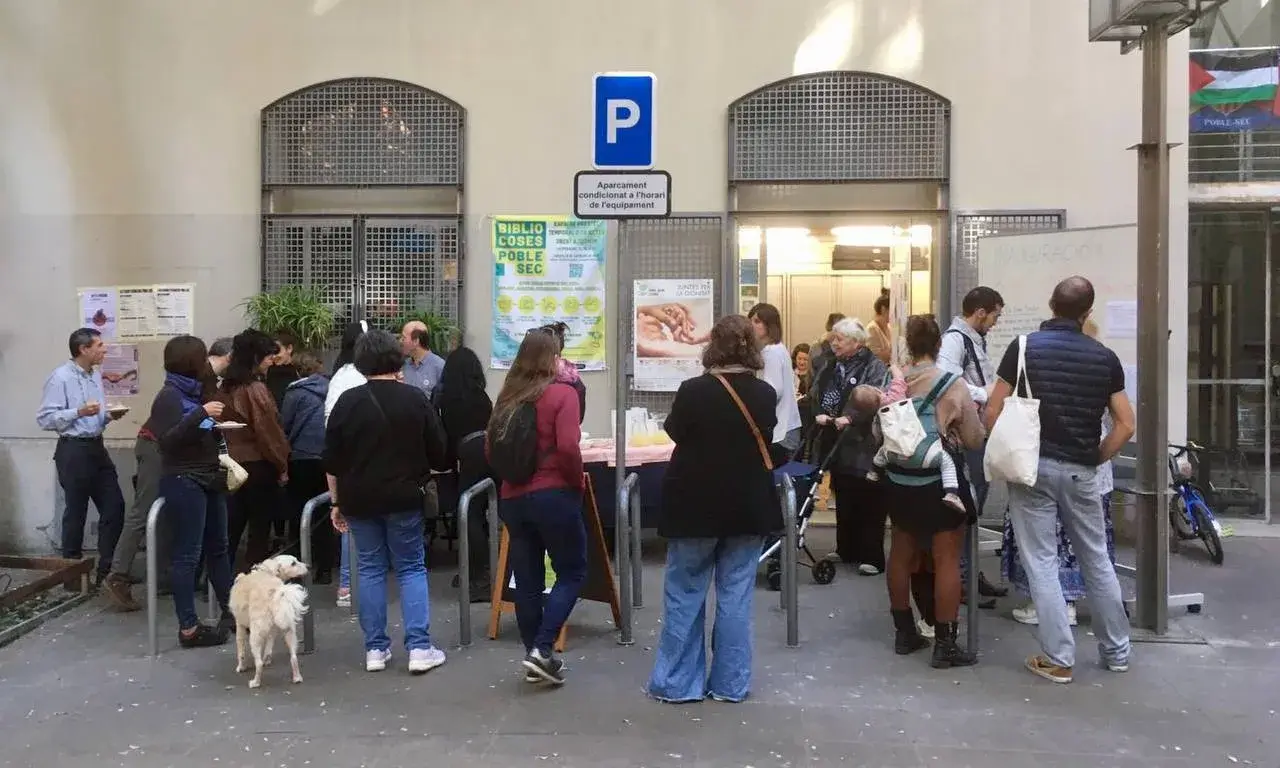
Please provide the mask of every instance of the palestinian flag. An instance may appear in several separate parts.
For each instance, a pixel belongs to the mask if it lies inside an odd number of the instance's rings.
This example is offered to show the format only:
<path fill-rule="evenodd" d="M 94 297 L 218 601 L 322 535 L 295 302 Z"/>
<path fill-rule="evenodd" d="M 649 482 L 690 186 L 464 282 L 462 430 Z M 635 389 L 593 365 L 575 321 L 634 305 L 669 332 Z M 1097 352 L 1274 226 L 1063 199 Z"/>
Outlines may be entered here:
<path fill-rule="evenodd" d="M 1194 52 L 1190 61 L 1190 106 L 1193 113 L 1206 108 L 1228 115 L 1246 106 L 1253 106 L 1275 115 L 1280 115 L 1280 107 L 1277 103 L 1277 91 L 1280 84 L 1280 51 L 1272 50 L 1229 53 Z"/>

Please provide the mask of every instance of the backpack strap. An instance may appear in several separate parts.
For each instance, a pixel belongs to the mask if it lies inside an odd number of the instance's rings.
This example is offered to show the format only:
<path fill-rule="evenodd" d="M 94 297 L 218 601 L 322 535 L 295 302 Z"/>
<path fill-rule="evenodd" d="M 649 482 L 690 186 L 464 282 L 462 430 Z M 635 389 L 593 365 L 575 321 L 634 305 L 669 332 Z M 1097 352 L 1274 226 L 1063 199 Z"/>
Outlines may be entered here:
<path fill-rule="evenodd" d="M 948 372 L 944 372 L 938 379 L 934 386 L 926 396 L 918 410 L 924 411 L 930 408 L 934 403 L 956 379 L 955 374 Z"/>
<path fill-rule="evenodd" d="M 986 387 L 986 380 L 977 356 L 975 346 L 967 334 L 958 329 L 950 328 L 943 334 L 956 334 L 960 336 L 965 349 L 964 357 L 962 361 L 962 369 L 966 369 L 971 361 L 979 380 L 979 386 Z"/>

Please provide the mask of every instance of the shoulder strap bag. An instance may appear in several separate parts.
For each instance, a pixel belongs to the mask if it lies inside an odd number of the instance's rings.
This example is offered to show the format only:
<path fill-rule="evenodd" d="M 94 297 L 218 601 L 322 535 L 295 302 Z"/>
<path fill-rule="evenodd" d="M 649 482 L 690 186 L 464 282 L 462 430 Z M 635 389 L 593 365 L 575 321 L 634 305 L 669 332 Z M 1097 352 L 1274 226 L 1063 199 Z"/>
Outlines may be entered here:
<path fill-rule="evenodd" d="M 746 421 L 754 437 L 761 455 L 765 468 L 772 471 L 774 467 L 765 442 L 760 431 L 740 397 L 723 375 L 719 374 L 713 374 L 718 381 L 724 386 Z"/>

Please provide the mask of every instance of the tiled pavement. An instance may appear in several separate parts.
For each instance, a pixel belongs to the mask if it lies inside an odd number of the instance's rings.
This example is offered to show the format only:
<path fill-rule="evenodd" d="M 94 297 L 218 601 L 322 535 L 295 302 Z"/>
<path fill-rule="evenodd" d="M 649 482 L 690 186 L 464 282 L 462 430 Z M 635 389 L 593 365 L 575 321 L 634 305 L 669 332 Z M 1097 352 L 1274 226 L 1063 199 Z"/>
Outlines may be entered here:
<path fill-rule="evenodd" d="M 660 617 L 660 543 L 648 549 L 646 606 L 637 612 L 636 645 L 618 647 L 605 607 L 587 603 L 575 613 L 569 654 L 571 682 L 560 690 L 531 689 L 520 682 L 513 618 L 506 618 L 498 642 L 479 637 L 469 650 L 457 650 L 457 614 L 444 569 L 433 577 L 434 636 L 450 653 L 448 664 L 421 679 L 407 676 L 402 652 L 387 673 L 365 674 L 357 628 L 322 587 L 315 590 L 319 651 L 303 659 L 304 685 L 289 685 L 280 649 L 261 689 L 252 692 L 235 673 L 233 647 L 189 652 L 175 648 L 172 611 L 163 603 L 161 658 L 145 657 L 144 616 L 104 613 L 96 602 L 65 615 L 0 652 L 0 764 L 8 766 L 430 766 L 628 766 L 965 766 L 1035 768 L 1043 766 L 1280 766 L 1280 589 L 1280 540 L 1229 539 L 1227 565 L 1216 569 L 1195 551 L 1174 557 L 1174 587 L 1206 591 L 1209 602 L 1202 616 L 1178 618 L 1181 627 L 1208 638 L 1208 645 L 1137 645 L 1132 672 L 1115 676 L 1095 666 L 1087 626 L 1080 627 L 1081 662 L 1074 685 L 1057 687 L 1026 674 L 1020 660 L 1036 647 L 1030 630 L 1007 619 L 1012 600 L 981 624 L 983 662 L 974 669 L 939 672 L 928 668 L 926 654 L 903 658 L 892 655 L 882 578 L 861 578 L 843 568 L 835 584 L 823 587 L 801 577 L 801 648 L 787 649 L 776 593 L 758 591 L 756 673 L 752 699 L 742 704 L 662 705 L 642 696 Z M 475 606 L 473 622 L 483 632 L 488 606 Z"/>

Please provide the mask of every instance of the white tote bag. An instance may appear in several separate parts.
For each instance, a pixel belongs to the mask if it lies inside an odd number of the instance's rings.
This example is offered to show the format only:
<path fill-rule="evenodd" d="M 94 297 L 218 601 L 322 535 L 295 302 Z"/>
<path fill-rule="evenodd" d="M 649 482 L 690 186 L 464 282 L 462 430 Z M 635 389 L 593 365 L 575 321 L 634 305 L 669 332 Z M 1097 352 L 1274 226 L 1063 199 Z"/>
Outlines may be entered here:
<path fill-rule="evenodd" d="M 900 456 L 912 456 L 925 437 L 925 433 L 912 401 L 904 399 L 882 407 L 878 413 L 879 423 L 885 449 L 890 453 Z"/>
<path fill-rule="evenodd" d="M 1040 433 L 1039 400 L 1033 398 L 1026 370 L 1026 356 L 1027 336 L 1018 338 L 1018 368 L 1012 394 L 1005 399 L 1003 408 L 988 438 L 984 458 L 984 472 L 988 482 L 1001 481 L 1028 486 L 1036 485 L 1040 447 Z M 1027 396 L 1019 396 L 1020 386 Z"/>

